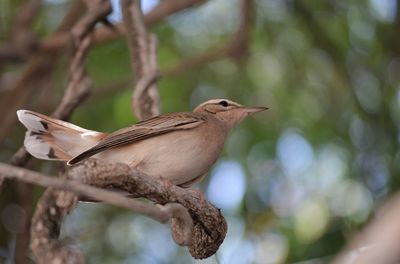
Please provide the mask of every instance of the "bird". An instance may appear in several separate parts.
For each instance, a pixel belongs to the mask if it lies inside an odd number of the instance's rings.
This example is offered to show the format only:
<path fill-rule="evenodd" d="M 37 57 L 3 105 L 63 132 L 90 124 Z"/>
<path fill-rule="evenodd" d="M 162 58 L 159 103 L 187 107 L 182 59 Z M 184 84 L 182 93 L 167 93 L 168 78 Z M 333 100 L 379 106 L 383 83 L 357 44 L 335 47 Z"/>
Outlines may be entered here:
<path fill-rule="evenodd" d="M 64 161 L 71 166 L 91 157 L 106 161 L 124 163 L 137 170 L 151 176 L 163 178 L 175 185 L 187 188 L 203 179 L 220 155 L 223 149 L 225 141 L 231 129 L 249 115 L 269 109 L 265 107 L 247 107 L 227 99 L 212 99 L 198 105 L 192 112 L 179 112 L 163 114 L 137 123 L 109 134 L 85 129 L 70 123 L 28 110 L 18 110 L 17 115 L 19 120 L 27 129 L 24 141 L 25 148 L 31 155 L 39 159 Z"/>

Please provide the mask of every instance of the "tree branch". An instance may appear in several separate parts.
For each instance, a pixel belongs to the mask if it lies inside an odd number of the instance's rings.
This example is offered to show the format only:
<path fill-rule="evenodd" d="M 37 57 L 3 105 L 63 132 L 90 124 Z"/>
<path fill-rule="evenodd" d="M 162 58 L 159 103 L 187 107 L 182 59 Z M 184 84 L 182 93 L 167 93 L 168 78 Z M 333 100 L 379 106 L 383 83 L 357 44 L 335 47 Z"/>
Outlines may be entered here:
<path fill-rule="evenodd" d="M 153 78 L 175 76 L 194 69 L 206 64 L 230 57 L 232 60 L 239 61 L 246 57 L 249 53 L 248 46 L 250 35 L 250 30 L 254 16 L 254 0 L 242 0 L 241 17 L 237 31 L 233 34 L 231 38 L 224 46 L 215 48 L 214 49 L 198 55 L 184 59 L 180 62 L 172 67 L 160 70 L 158 75 L 154 73 Z M 96 98 L 103 98 L 111 95 L 118 91 L 125 89 L 126 85 L 132 82 L 132 78 L 127 78 L 109 84 L 105 84 L 95 90 L 98 92 L 93 96 Z M 143 80 L 144 84 L 140 83 L 139 87 L 135 90 L 140 90 L 154 79 L 148 78 L 151 80 Z"/>
<path fill-rule="evenodd" d="M 171 226 L 174 239 L 179 245 L 187 245 L 193 257 L 198 258 L 206 258 L 215 253 L 224 239 L 227 228 L 226 223 L 220 211 L 204 200 L 199 200 L 189 191 L 173 185 L 169 187 L 164 185 L 161 181 L 131 169 L 128 165 L 108 163 L 92 159 L 70 169 L 65 175 L 68 180 L 46 177 L 39 173 L 5 164 L 0 163 L 0 175 L 42 186 L 51 186 L 58 189 L 68 191 L 135 211 L 146 215 L 164 223 L 172 217 Z M 65 214 L 71 210 L 75 203 L 76 198 L 70 197 L 65 192 L 49 189 L 38 204 L 38 208 L 35 214 L 32 227 L 32 247 L 39 255 L 49 251 L 44 242 L 40 243 L 36 241 L 58 237 L 60 223 Z M 144 197 L 165 206 L 161 209 L 126 198 L 120 194 L 98 188 L 111 188 L 125 191 L 136 197 Z M 62 202 L 63 206 L 58 206 L 57 202 Z M 190 214 L 191 218 L 186 213 L 186 209 Z M 61 211 L 63 213 L 51 213 Z M 41 234 L 35 234 L 36 230 Z M 58 241 L 53 243 L 60 245 Z"/>
<path fill-rule="evenodd" d="M 37 48 L 37 39 L 34 33 L 30 29 L 35 17 L 39 12 L 42 1 L 40 0 L 29 0 L 24 2 L 24 3 L 19 10 L 15 19 L 12 24 L 11 32 L 11 41 L 8 43 L 0 45 L 0 62 L 7 60 L 15 61 L 19 61 L 25 59 L 31 51 Z"/>
<path fill-rule="evenodd" d="M 150 26 L 161 22 L 167 17 L 177 12 L 199 5 L 206 0 L 165 0 L 161 2 L 148 13 L 143 17 L 144 22 L 146 26 Z M 123 23 L 118 23 L 114 25 L 117 30 L 111 31 L 106 27 L 100 27 L 95 30 L 94 35 L 94 43 L 98 44 L 113 40 L 122 37 L 125 33 L 125 27 Z M 60 33 L 42 42 L 39 46 L 39 51 L 48 53 L 57 52 L 66 48 L 66 43 L 68 40 L 68 34 L 64 33 Z"/>
<path fill-rule="evenodd" d="M 0 115 L 0 120 L 2 120 L 2 127 L 0 130 L 0 141 L 1 143 L 11 128 L 15 124 L 16 118 L 12 113 L 23 106 L 35 88 L 33 80 L 37 79 L 43 73 L 47 73 L 53 69 L 57 58 L 61 51 L 66 50 L 70 45 L 70 33 L 67 31 L 68 23 L 61 23 L 58 31 L 49 38 L 35 45 L 35 49 L 31 50 L 31 61 L 27 69 L 9 90 L 9 94 L 4 96 L 4 110 Z M 205 2 L 205 0 L 182 0 L 178 1 L 172 0 L 163 0 L 156 7 L 144 16 L 144 23 L 148 26 L 153 25 L 162 21 L 170 15 L 185 9 L 190 8 Z M 104 26 L 94 29 L 94 36 L 93 43 L 97 44 L 116 39 L 120 37 L 125 33 L 125 29 L 122 23 L 114 25 L 117 30 L 112 30 Z M 74 21 L 73 18 L 80 12 L 71 12 L 63 20 Z M 71 7 L 71 10 L 76 10 L 80 1 L 76 1 Z"/>
<path fill-rule="evenodd" d="M 189 210 L 189 212 L 192 217 L 194 224 L 192 239 L 192 243 L 189 248 L 191 255 L 196 258 L 205 258 L 210 256 L 216 252 L 219 246 L 223 241 L 226 233 L 227 227 L 224 219 L 219 210 L 214 207 L 206 200 L 197 198 L 193 196 L 192 192 L 174 185 L 168 187 L 163 184 L 162 181 L 156 180 L 150 176 L 134 171 L 126 165 L 122 164 L 113 164 L 97 161 L 99 160 L 91 160 L 79 166 L 71 168 L 69 175 L 78 175 L 84 183 L 86 179 L 97 178 L 96 186 L 110 187 L 125 191 L 137 197 L 144 197 L 152 201 L 160 204 L 173 203 L 179 203 Z"/>
<path fill-rule="evenodd" d="M 60 179 L 56 177 L 45 176 L 41 174 L 27 169 L 15 167 L 11 165 L 0 163 L 0 173 L 5 177 L 16 179 L 25 182 L 45 187 L 50 187 L 67 191 L 70 191 L 82 197 L 86 197 L 130 210 L 140 213 L 163 223 L 167 222 L 171 213 L 172 216 L 172 211 L 180 211 L 172 206 L 167 208 L 173 208 L 169 210 L 165 207 L 158 208 L 123 196 L 122 195 L 112 191 L 105 190 L 87 185 L 75 180 Z M 73 178 L 79 178 L 79 175 L 74 175 Z"/>
<path fill-rule="evenodd" d="M 162 21 L 167 17 L 179 11 L 197 6 L 206 1 L 206 0 L 166 0 L 162 1 L 148 13 L 144 17 L 144 23 L 148 26 L 153 25 Z M 70 36 L 67 31 L 61 30 L 58 33 L 42 41 L 37 42 L 29 52 L 50 53 L 54 53 L 59 52 L 68 48 Z M 125 34 L 125 28 L 123 23 L 118 23 L 113 26 L 118 30 L 111 31 L 105 26 L 97 28 L 94 33 L 94 43 L 98 44 L 117 39 Z M 27 58 L 27 56 L 21 56 L 12 45 L 3 45 L 0 49 L 0 58 L 7 60 L 23 60 Z M 74 6 L 81 5 L 80 0 L 74 2 L 72 7 Z M 34 2 L 38 0 L 30 0 Z"/>
<path fill-rule="evenodd" d="M 0 143 L 4 140 L 15 123 L 16 119 L 15 111 L 23 106 L 27 100 L 31 97 L 33 91 L 37 91 L 43 86 L 42 82 L 51 79 L 52 73 L 55 68 L 55 66 L 61 53 L 52 54 L 52 56 L 43 56 L 43 54 L 37 53 L 32 53 L 27 68 L 15 81 L 11 83 L 11 87 L 7 89 L 8 92 L 0 99 L 0 103 L 3 107 L 3 111 L 0 112 L 0 119 L 2 123 L 0 131 Z M 75 2 L 71 6 L 67 14 L 54 34 L 59 34 L 56 32 L 62 32 L 62 30 L 69 30 L 76 22 L 81 6 Z M 68 33 L 68 38 L 66 39 L 64 44 L 69 47 L 71 43 L 70 38 L 70 33 Z"/>
<path fill-rule="evenodd" d="M 39 264 L 52 263 L 67 264 L 81 264 L 85 263 L 85 259 L 83 253 L 78 249 L 63 246 L 61 242 L 58 239 L 63 218 L 75 207 L 78 201 L 77 196 L 70 192 L 56 190 L 50 188 L 45 191 L 38 203 L 32 220 L 31 233 L 31 248 Z"/>
<path fill-rule="evenodd" d="M 176 186 L 168 188 L 158 181 L 134 171 L 125 165 L 101 163 L 97 161 L 88 161 L 68 171 L 65 177 L 74 179 L 73 181 L 49 182 L 49 178 L 36 178 L 36 184 L 44 182 L 58 188 L 47 190 L 38 204 L 31 229 L 32 237 L 31 246 L 40 263 L 46 263 L 54 261 L 80 263 L 84 261 L 83 255 L 79 252 L 65 248 L 57 239 L 63 218 L 75 205 L 78 197 L 69 191 L 100 201 L 104 201 L 133 210 L 163 222 L 170 220 L 173 238 L 177 244 L 188 246 L 193 258 L 205 258 L 215 253 L 224 239 L 226 232 L 226 223 L 219 210 L 215 208 L 206 201 L 195 198 L 191 193 Z M 127 34 L 131 55 L 137 60 L 132 60 L 137 77 L 133 98 L 135 111 L 141 119 L 159 114 L 159 97 L 156 82 L 159 75 L 158 71 L 156 51 L 157 43 L 155 36 L 147 34 L 142 16 L 139 1 L 133 2 L 126 1 L 128 8 L 122 8 L 127 12 L 124 17 L 128 30 Z M 72 39 L 75 46 L 74 56 L 70 65 L 70 80 L 61 103 L 52 115 L 60 119 L 67 119 L 75 108 L 88 94 L 90 83 L 84 68 L 86 55 L 91 43 L 95 24 L 106 17 L 110 9 L 109 1 L 103 0 L 94 1 L 84 0 L 89 10 L 72 29 Z M 149 19 L 158 19 L 162 16 L 180 8 L 185 8 L 202 1 L 187 0 L 177 1 L 166 0 L 162 2 L 150 13 Z M 100 189 L 110 187 L 126 191 L 137 197 L 145 197 L 159 204 L 157 207 L 129 199 L 116 193 Z M 23 76 L 17 86 L 30 80 L 36 72 L 38 66 L 43 67 L 43 75 L 48 76 L 45 65 L 39 56 L 36 65 L 32 65 L 32 73 Z M 12 162 L 19 165 L 24 165 L 30 157 L 22 147 L 13 157 Z M 0 164 L 0 182 L 5 176 L 12 177 L 8 173 L 14 169 L 19 169 L 11 166 Z M 24 96 L 20 97 L 16 103 L 12 101 L 11 106 L 17 107 L 27 99 L 32 89 L 27 89 Z M 28 181 L 32 171 L 21 169 L 23 174 L 14 173 L 24 178 L 16 177 L 21 181 Z M 53 63 L 53 59 L 49 57 L 49 65 Z M 63 45 L 70 42 L 68 37 Z M 11 88 L 12 93 L 18 91 Z M 96 195 L 103 195 L 100 199 Z M 8 172 L 3 175 L 4 169 Z M 37 173 L 37 176 L 46 177 Z M 87 186 L 88 184 L 99 188 Z"/>
<path fill-rule="evenodd" d="M 359 264 L 373 264 L 377 263 L 386 264 L 399 263 L 400 259 L 400 254 L 398 247 L 400 244 L 400 227 L 399 223 L 400 215 L 400 194 L 396 194 L 396 195 L 383 205 L 383 206 L 377 213 L 372 221 L 358 234 L 351 240 L 343 250 L 335 259 L 332 263 L 337 264 L 344 263 Z"/>
<path fill-rule="evenodd" d="M 91 32 L 98 21 L 104 18 L 112 11 L 111 6 L 108 0 L 87 1 L 88 10 L 87 13 L 72 29 L 72 36 L 76 45 L 75 52 L 70 64 L 69 71 L 70 79 L 60 104 L 51 115 L 55 118 L 65 120 L 69 119 L 73 111 L 89 94 L 91 82 L 85 71 L 85 64 L 88 51 L 92 39 Z M 24 147 L 21 147 L 11 159 L 11 163 L 15 165 L 22 166 L 29 160 L 29 156 Z"/>
<path fill-rule="evenodd" d="M 144 23 L 141 9 L 140 0 L 122 0 L 121 5 L 123 20 L 126 30 L 128 45 L 130 52 L 132 69 L 134 69 L 136 78 L 136 83 L 134 86 L 132 100 L 132 109 L 134 114 L 141 120 L 149 118 L 160 114 L 158 87 L 156 82 L 158 74 L 158 69 L 156 51 L 157 41 L 155 36 L 147 33 Z"/>
<path fill-rule="evenodd" d="M 91 39 L 90 33 L 99 19 L 101 19 L 111 12 L 111 6 L 107 0 L 99 0 L 97 1 L 87 1 L 88 11 L 86 15 L 73 27 L 72 32 L 74 43 L 76 45 L 74 55 L 70 65 L 70 80 L 63 97 L 61 103 L 54 112 L 53 116 L 60 119 L 68 119 L 75 108 L 87 97 L 91 83 L 85 72 L 85 61 L 88 49 L 90 45 Z M 29 240 L 29 227 L 30 221 L 26 221 L 24 231 L 17 237 L 16 256 L 18 263 L 23 263 L 27 261 L 23 259 L 28 248 Z M 11 164 L 22 166 L 28 162 L 30 156 L 23 146 L 13 156 L 11 160 Z M 24 189 L 24 192 L 19 191 L 19 197 L 23 196 L 25 200 L 31 200 L 27 195 L 32 193 L 32 187 L 19 183 L 17 187 L 18 190 Z M 22 200 L 21 202 L 30 220 L 31 203 L 27 203 Z M 0 192 L 6 183 L 4 178 L 0 176 Z M 43 78 L 49 78 L 51 75 L 49 71 L 43 71 Z M 68 26 L 69 21 L 64 20 L 63 26 Z M 51 58 L 46 58 L 50 64 L 54 63 Z M 11 112 L 13 118 L 15 118 L 15 114 Z M 99 4 L 98 8 L 95 4 Z M 75 4 L 72 8 L 76 8 Z"/>
<path fill-rule="evenodd" d="M 14 21 L 13 22 L 13 26 L 11 30 L 12 31 L 11 33 L 13 37 L 13 39 L 17 40 L 19 38 L 18 35 L 23 34 L 29 31 L 30 26 L 31 26 L 34 19 L 38 12 L 39 12 L 42 1 L 40 0 L 27 0 L 29 1 L 25 1 L 25 2 L 19 10 L 18 15 Z"/>

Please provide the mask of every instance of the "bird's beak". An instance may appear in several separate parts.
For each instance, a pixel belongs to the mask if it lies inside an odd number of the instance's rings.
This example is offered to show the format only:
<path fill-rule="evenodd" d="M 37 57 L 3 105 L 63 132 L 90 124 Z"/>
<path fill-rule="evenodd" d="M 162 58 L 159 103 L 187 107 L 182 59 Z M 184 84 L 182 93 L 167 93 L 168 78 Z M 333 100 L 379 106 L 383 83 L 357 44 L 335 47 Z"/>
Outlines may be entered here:
<path fill-rule="evenodd" d="M 248 115 L 259 112 L 264 111 L 268 109 L 267 107 L 244 107 L 244 109 Z"/>

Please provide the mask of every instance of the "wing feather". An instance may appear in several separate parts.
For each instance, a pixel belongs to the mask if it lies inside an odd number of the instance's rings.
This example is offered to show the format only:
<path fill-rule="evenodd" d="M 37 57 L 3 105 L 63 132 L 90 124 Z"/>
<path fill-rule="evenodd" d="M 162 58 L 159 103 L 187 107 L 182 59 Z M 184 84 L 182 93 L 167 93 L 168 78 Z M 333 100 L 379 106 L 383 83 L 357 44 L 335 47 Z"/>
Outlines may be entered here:
<path fill-rule="evenodd" d="M 190 129 L 198 126 L 205 122 L 205 116 L 195 113 L 175 113 L 173 114 L 167 114 L 155 117 L 138 123 L 130 127 L 118 130 L 106 137 L 95 146 L 87 150 L 68 161 L 68 165 L 72 165 L 77 163 L 98 153 L 108 149 L 138 142 L 142 140 L 163 134 L 169 133 L 173 131 Z"/>

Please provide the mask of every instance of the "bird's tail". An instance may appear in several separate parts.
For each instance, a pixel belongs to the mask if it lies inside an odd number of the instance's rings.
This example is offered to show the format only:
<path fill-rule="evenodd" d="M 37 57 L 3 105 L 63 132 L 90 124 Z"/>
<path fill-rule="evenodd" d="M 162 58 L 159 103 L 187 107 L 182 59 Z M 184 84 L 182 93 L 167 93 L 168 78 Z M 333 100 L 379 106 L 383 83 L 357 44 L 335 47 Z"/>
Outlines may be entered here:
<path fill-rule="evenodd" d="M 34 112 L 26 110 L 18 110 L 17 113 L 19 121 L 28 129 L 25 137 L 24 144 L 27 151 L 33 156 L 40 159 L 51 160 L 57 160 L 68 161 L 73 157 L 92 147 L 98 143 L 106 134 L 99 132 L 84 129 L 70 123 L 56 119 Z"/>

